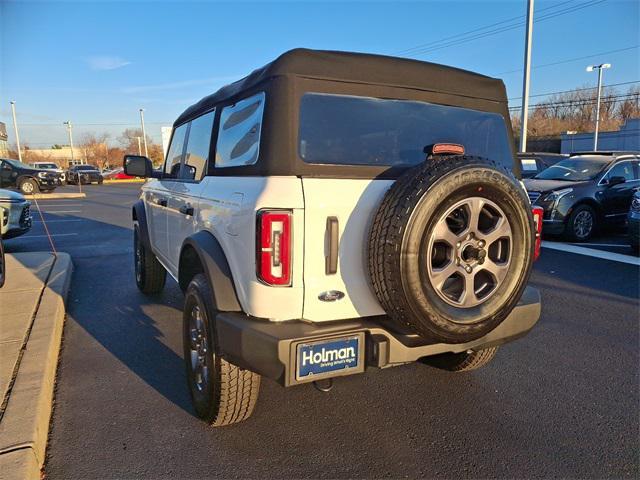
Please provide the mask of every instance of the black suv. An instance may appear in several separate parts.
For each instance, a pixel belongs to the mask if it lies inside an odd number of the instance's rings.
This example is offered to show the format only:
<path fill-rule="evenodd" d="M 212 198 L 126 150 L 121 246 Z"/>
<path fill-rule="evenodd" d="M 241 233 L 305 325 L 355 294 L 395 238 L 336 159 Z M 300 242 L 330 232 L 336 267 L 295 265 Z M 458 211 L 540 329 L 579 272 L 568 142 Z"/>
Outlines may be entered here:
<path fill-rule="evenodd" d="M 571 241 L 586 241 L 602 224 L 623 223 L 629 209 L 634 192 L 640 188 L 640 152 L 581 152 L 576 153 L 541 172 L 533 178 L 524 181 L 527 190 L 532 203 L 544 208 L 544 232 L 548 234 L 563 234 Z"/>
<path fill-rule="evenodd" d="M 99 184 L 103 184 L 103 177 L 97 167 L 90 165 L 72 165 L 67 172 L 67 183 L 72 184 L 90 184 L 95 182 Z"/>
<path fill-rule="evenodd" d="M 23 194 L 32 194 L 40 191 L 45 192 L 53 190 L 62 183 L 59 174 L 45 169 L 35 168 L 16 160 L 6 159 L 0 159 L 0 188 L 18 188 Z"/>

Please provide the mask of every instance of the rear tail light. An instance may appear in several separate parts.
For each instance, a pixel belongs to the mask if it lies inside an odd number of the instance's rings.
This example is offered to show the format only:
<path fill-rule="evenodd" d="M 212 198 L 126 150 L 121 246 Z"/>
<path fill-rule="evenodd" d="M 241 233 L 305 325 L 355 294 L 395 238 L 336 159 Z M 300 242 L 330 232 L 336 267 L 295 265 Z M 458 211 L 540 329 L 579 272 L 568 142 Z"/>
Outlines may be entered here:
<path fill-rule="evenodd" d="M 291 286 L 291 212 L 280 210 L 263 210 L 258 212 L 257 221 L 257 276 L 264 283 L 275 286 Z"/>
<path fill-rule="evenodd" d="M 534 257 L 534 261 L 538 259 L 540 255 L 541 248 L 542 232 L 543 218 L 544 210 L 540 207 L 534 206 L 532 209 L 533 216 L 535 229 L 535 242 Z"/>

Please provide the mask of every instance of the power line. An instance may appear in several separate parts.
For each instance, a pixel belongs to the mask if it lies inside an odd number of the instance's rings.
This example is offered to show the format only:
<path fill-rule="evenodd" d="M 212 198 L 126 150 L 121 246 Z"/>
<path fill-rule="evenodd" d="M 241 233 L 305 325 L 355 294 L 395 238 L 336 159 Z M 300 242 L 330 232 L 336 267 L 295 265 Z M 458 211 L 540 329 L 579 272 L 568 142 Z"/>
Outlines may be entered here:
<path fill-rule="evenodd" d="M 557 102 L 540 102 L 531 106 L 531 108 L 540 107 L 551 107 L 549 108 L 567 106 L 583 106 L 597 103 L 597 99 L 579 99 L 577 100 L 572 100 Z M 640 94 L 633 93 L 631 94 L 608 96 L 601 100 L 601 103 L 614 103 L 622 99 L 631 99 L 639 96 Z M 509 108 L 509 110 L 514 111 L 520 110 L 520 106 L 514 106 Z"/>
<path fill-rule="evenodd" d="M 589 55 L 567 59 L 550 63 L 532 66 L 532 69 L 540 68 L 557 65 L 590 58 L 598 56 L 603 55 L 621 52 L 639 48 L 640 45 L 635 45 L 633 46 L 627 47 Z M 493 74 L 496 76 L 511 73 L 521 72 L 523 69 L 516 69 L 514 70 L 506 71 Z"/>
<path fill-rule="evenodd" d="M 428 47 L 466 35 L 484 30 L 493 27 L 516 20 L 522 20 L 526 17 L 523 15 L 518 15 L 518 16 L 507 19 L 488 25 L 464 32 L 446 37 L 413 47 L 394 52 L 391 55 L 405 55 L 417 50 L 419 50 Z M 539 10 L 540 11 L 544 11 L 555 8 L 568 3 L 571 3 L 576 0 L 570 0 Z"/>
<path fill-rule="evenodd" d="M 594 90 L 598 87 L 588 87 L 584 88 L 580 88 L 562 91 L 543 93 L 533 95 L 529 95 L 530 98 L 537 97 L 548 96 L 558 94 L 575 92 L 589 90 Z M 631 84 L 640 83 L 640 79 L 635 81 L 631 81 L 612 84 L 604 85 L 603 88 L 607 88 Z M 509 100 L 515 100 L 520 99 L 523 97 L 510 97 Z"/>
<path fill-rule="evenodd" d="M 498 34 L 507 31 L 519 28 L 524 25 L 524 21 L 518 21 L 517 23 L 501 27 L 491 30 L 473 35 L 464 37 L 456 40 L 435 42 L 433 46 L 422 48 L 412 51 L 409 57 L 421 56 L 442 49 L 463 44 L 475 40 Z M 537 23 L 570 13 L 602 3 L 607 0 L 592 0 L 581 4 L 566 8 L 562 10 L 551 12 L 545 15 L 539 16 L 534 23 Z M 560 5 L 555 5 L 556 8 Z"/>

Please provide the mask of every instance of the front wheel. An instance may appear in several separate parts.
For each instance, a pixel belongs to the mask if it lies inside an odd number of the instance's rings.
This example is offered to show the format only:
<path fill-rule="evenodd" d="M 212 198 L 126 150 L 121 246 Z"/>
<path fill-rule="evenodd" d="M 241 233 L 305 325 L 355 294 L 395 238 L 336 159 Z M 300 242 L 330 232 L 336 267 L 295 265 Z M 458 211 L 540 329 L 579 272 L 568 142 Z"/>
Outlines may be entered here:
<path fill-rule="evenodd" d="M 434 367 L 455 372 L 462 372 L 475 370 L 484 366 L 490 362 L 495 357 L 498 347 L 493 347 L 482 350 L 462 352 L 463 353 L 447 353 L 424 358 L 421 362 Z"/>
<path fill-rule="evenodd" d="M 588 240 L 592 236 L 596 229 L 597 215 L 593 208 L 587 205 L 581 205 L 576 207 L 570 215 L 565 228 L 565 236 L 570 240 L 576 242 L 583 242 Z"/>
<path fill-rule="evenodd" d="M 197 416 L 216 427 L 237 423 L 251 417 L 258 398 L 261 377 L 257 374 L 240 368 L 220 357 L 216 339 L 214 326 L 215 310 L 212 303 L 213 294 L 207 279 L 203 274 L 196 274 L 186 290 L 183 317 L 183 335 L 184 355 L 188 386 Z"/>
<path fill-rule="evenodd" d="M 166 278 L 166 271 L 162 265 L 150 249 L 146 248 L 140 238 L 139 227 L 137 223 L 134 226 L 134 262 L 136 283 L 140 291 L 145 294 L 155 294 L 161 292 L 164 286 Z"/>
<path fill-rule="evenodd" d="M 25 179 L 20 182 L 19 187 L 20 191 L 24 194 L 33 194 L 38 192 L 39 190 L 38 184 L 35 180 L 28 178 L 29 179 Z"/>

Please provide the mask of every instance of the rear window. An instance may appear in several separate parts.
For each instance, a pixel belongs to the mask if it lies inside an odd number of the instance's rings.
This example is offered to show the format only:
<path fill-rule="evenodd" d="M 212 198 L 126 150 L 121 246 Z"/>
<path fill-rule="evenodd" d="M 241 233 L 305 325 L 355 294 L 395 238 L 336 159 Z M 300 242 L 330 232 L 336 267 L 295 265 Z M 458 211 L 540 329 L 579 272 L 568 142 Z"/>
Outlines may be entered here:
<path fill-rule="evenodd" d="M 307 93 L 301 99 L 298 147 L 300 156 L 304 162 L 314 164 L 355 165 L 407 167 L 422 163 L 425 159 L 424 147 L 436 143 L 456 143 L 464 145 L 467 154 L 488 157 L 510 168 L 513 162 L 506 125 L 501 115 L 463 108 L 439 105 L 422 102 L 338 95 Z"/>

